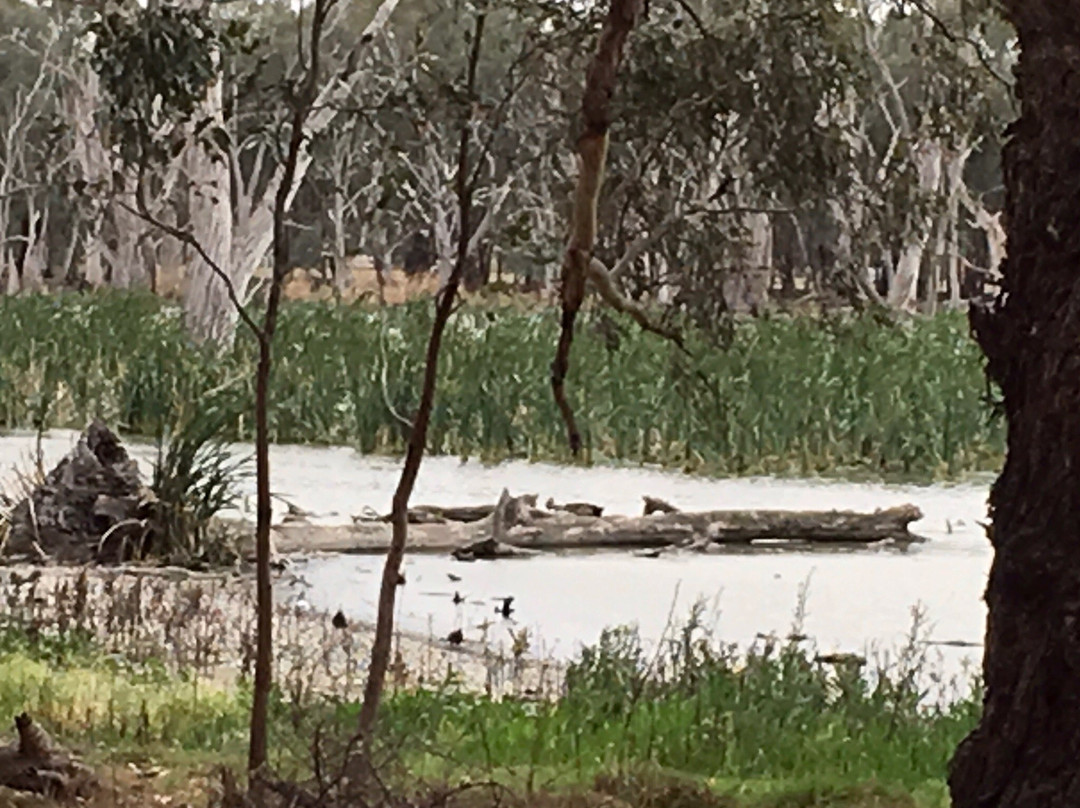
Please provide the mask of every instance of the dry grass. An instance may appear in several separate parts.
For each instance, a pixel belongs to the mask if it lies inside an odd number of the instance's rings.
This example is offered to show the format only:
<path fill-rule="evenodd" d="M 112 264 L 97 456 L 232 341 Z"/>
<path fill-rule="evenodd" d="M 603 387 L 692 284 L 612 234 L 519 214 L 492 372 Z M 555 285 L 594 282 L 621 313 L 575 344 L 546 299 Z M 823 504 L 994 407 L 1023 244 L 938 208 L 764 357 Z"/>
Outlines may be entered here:
<path fill-rule="evenodd" d="M 227 687 L 252 679 L 255 650 L 254 582 L 247 576 L 200 574 L 181 569 L 25 568 L 0 569 L 4 597 L 0 604 L 0 624 L 24 627 L 31 635 L 61 638 L 74 634 L 92 639 L 108 654 L 114 654 L 138 665 L 152 664 L 174 674 L 195 675 L 212 686 Z M 343 630 L 334 627 L 328 614 L 311 610 L 301 603 L 278 602 L 274 619 L 275 679 L 285 698 L 301 707 L 316 698 L 354 699 L 362 692 L 374 626 L 354 621 Z M 393 685 L 397 690 L 449 683 L 495 696 L 532 694 L 552 696 L 560 691 L 563 669 L 553 662 L 525 660 L 512 649 L 483 643 L 452 647 L 437 638 L 399 632 L 396 639 Z"/>

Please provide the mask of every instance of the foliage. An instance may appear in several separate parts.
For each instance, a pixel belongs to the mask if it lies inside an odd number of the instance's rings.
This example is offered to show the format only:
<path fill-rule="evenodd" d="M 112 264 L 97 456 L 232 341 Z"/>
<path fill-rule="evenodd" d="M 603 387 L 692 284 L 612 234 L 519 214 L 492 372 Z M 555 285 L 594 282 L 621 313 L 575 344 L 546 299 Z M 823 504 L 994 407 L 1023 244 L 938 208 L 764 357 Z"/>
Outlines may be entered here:
<path fill-rule="evenodd" d="M 590 456 L 595 460 L 654 463 L 726 474 L 765 472 L 825 473 L 846 470 L 877 474 L 945 475 L 996 468 L 1003 448 L 1001 424 L 990 417 L 981 359 L 961 315 L 946 315 L 894 325 L 868 316 L 774 317 L 736 323 L 723 351 L 693 335 L 694 360 L 618 321 L 586 320 L 578 345 L 572 382 Z M 32 426 L 35 400 L 50 399 L 46 426 L 80 426 L 95 415 L 137 434 L 156 436 L 180 423 L 185 404 L 203 402 L 215 388 L 235 389 L 241 397 L 255 358 L 253 341 L 242 339 L 225 357 L 215 357 L 186 339 L 179 312 L 148 295 L 106 294 L 0 299 L 0 424 L 9 428 Z M 350 444 L 365 452 L 397 452 L 405 445 L 401 418 L 411 415 L 431 310 L 426 303 L 376 310 L 307 302 L 287 305 L 282 312 L 270 429 L 274 441 Z M 564 459 L 562 427 L 547 385 L 547 367 L 558 322 L 547 312 L 471 306 L 452 319 L 444 345 L 443 392 L 433 414 L 429 445 L 431 452 L 497 458 Z M 252 423 L 239 414 L 224 420 L 223 439 L 251 439 Z"/>
<path fill-rule="evenodd" d="M 220 436 L 235 422 L 241 409 L 232 390 L 226 389 L 211 392 L 184 409 L 168 432 L 159 437 L 157 458 L 154 465 L 152 489 L 156 497 L 156 514 L 162 534 L 159 552 L 175 560 L 191 561 L 197 559 L 217 565 L 234 561 L 228 530 L 213 519 L 222 511 L 234 505 L 237 499 L 236 483 L 246 470 L 247 459 L 237 459 Z"/>
<path fill-rule="evenodd" d="M 568 674 L 564 698 L 554 703 L 519 700 L 496 702 L 468 695 L 422 691 L 396 695 L 381 726 L 389 742 L 407 749 L 406 758 L 434 777 L 477 776 L 492 769 L 503 776 L 588 780 L 604 772 L 632 772 L 644 765 L 704 777 L 715 783 L 742 786 L 762 782 L 850 784 L 869 780 L 914 789 L 940 779 L 951 751 L 978 718 L 978 691 L 952 702 L 934 702 L 919 681 L 929 670 L 882 667 L 866 676 L 856 666 L 820 663 L 811 645 L 765 640 L 744 654 L 710 640 L 699 628 L 688 628 L 669 644 L 647 654 L 633 628 L 607 631 L 597 646 L 586 648 Z"/>
<path fill-rule="evenodd" d="M 98 74 L 107 99 L 107 121 L 122 159 L 129 164 L 145 167 L 177 156 L 186 143 L 171 126 L 192 121 L 211 83 L 218 80 L 221 54 L 243 48 L 249 27 L 235 20 L 220 28 L 205 11 L 164 2 L 150 4 L 133 10 L 109 6 L 88 28 L 95 41 L 90 63 Z M 206 133 L 219 148 L 226 149 L 229 134 L 217 126 Z M 210 119 L 196 122 L 196 137 L 212 123 Z"/>
<path fill-rule="evenodd" d="M 423 784 L 499 783 L 528 793 L 584 786 L 625 793 L 649 783 L 730 796 L 740 805 L 768 805 L 781 794 L 855 794 L 866 783 L 872 792 L 915 795 L 938 806 L 949 753 L 978 717 L 980 692 L 977 687 L 942 701 L 923 687 L 937 672 L 916 649 L 899 649 L 900 665 L 881 665 L 865 676 L 855 667 L 820 662 L 811 643 L 765 639 L 744 652 L 715 642 L 694 618 L 657 649 L 646 650 L 634 629 L 614 629 L 582 652 L 568 674 L 563 697 L 552 701 L 521 698 L 494 700 L 451 684 L 391 694 L 381 715 L 375 759 L 383 762 L 387 786 L 413 788 Z M 109 652 L 103 641 L 76 629 L 57 635 L 7 622 L 0 628 L 0 709 L 9 715 L 27 708 L 64 742 L 106 747 L 112 757 L 135 753 L 166 764 L 242 761 L 250 691 L 219 677 L 212 681 L 155 661 Z M 302 777 L 310 773 L 313 736 L 324 753 L 336 732 L 351 733 L 357 704 L 323 695 L 311 682 L 294 692 L 278 691 L 271 711 L 277 771 Z M 319 762 L 332 770 L 332 759 Z"/>
<path fill-rule="evenodd" d="M 619 106 L 597 255 L 610 266 L 647 242 L 618 275 L 622 290 L 634 298 L 660 298 L 707 329 L 738 302 L 741 271 L 758 266 L 746 250 L 749 211 L 763 211 L 774 234 L 773 260 L 789 297 L 811 292 L 831 300 L 859 295 L 850 273 L 877 271 L 885 284 L 906 235 L 929 241 L 923 269 L 954 251 L 973 266 L 986 266 L 983 231 L 957 212 L 949 188 L 919 189 L 914 147 L 927 137 L 967 167 L 963 178 L 978 203 L 1000 185 L 998 133 L 1009 116 L 1012 33 L 987 3 L 761 0 L 692 1 L 654 5 L 639 32 L 615 100 Z M 254 268 L 265 240 L 258 232 L 283 155 L 277 147 L 296 74 L 298 18 L 288 5 L 243 0 L 200 13 L 173 2 L 48 9 L 16 3 L 10 21 L 18 33 L 0 46 L 1 98 L 25 98 L 38 69 L 45 78 L 32 116 L 0 103 L 10 153 L 0 174 L 0 229 L 6 238 L 7 291 L 78 281 L 124 285 L 147 279 L 155 246 L 158 271 L 181 264 L 174 244 L 128 215 L 114 194 L 131 191 L 133 176 L 108 164 L 119 154 L 128 164 L 157 165 L 199 139 L 224 163 L 213 181 L 184 160 L 148 172 L 148 206 L 161 221 L 192 228 L 202 241 L 231 241 L 230 263 Z M 329 33 L 321 112 L 312 121 L 311 166 L 296 191 L 290 261 L 313 268 L 331 256 L 340 281 L 345 257 L 361 253 L 415 269 L 443 255 L 457 224 L 447 204 L 449 161 L 461 112 L 462 47 L 475 4 L 402 0 L 384 33 L 360 37 L 377 3 L 357 0 Z M 557 264 L 573 170 L 568 114 L 577 107 L 579 78 L 604 9 L 602 3 L 513 2 L 488 5 L 488 54 L 477 75 L 476 133 L 490 157 L 478 161 L 474 223 L 491 213 L 489 227 L 467 272 L 470 286 L 486 281 L 492 259 L 513 276 L 537 280 Z M 232 185 L 233 221 L 199 216 L 199 204 L 222 182 Z M 23 266 L 26 229 L 38 217 L 49 260 Z M 63 60 L 50 56 L 36 31 L 62 28 Z M 949 230 L 957 237 L 946 249 L 934 239 Z M 213 76 L 221 93 L 204 93 Z M 79 80 L 89 71 L 101 84 Z"/>

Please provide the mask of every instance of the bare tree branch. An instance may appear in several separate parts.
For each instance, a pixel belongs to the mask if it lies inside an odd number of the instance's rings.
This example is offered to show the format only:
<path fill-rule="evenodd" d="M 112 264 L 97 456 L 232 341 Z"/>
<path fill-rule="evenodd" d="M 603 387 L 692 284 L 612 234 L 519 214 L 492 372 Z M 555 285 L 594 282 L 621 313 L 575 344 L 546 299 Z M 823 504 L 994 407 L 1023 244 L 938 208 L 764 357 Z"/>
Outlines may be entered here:
<path fill-rule="evenodd" d="M 606 158 L 611 117 L 611 98 L 614 92 L 616 76 L 630 32 L 644 12 L 644 0 L 612 0 L 600 37 L 597 51 L 588 69 L 582 106 L 584 131 L 578 141 L 578 175 L 570 239 L 564 255 L 561 276 L 562 315 L 560 336 L 551 370 L 551 381 L 553 394 L 567 429 L 570 451 L 576 456 L 581 450 L 581 436 L 565 392 L 565 385 L 577 314 L 582 304 L 597 230 L 597 207 Z"/>

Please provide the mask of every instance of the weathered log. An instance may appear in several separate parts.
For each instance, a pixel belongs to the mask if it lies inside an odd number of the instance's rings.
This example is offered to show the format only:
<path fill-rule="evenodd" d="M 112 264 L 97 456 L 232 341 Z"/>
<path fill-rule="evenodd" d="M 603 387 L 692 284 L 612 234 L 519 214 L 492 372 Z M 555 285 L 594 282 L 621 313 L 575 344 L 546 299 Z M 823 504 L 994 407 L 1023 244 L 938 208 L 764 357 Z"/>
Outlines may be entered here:
<path fill-rule="evenodd" d="M 24 712 L 15 719 L 18 740 L 15 744 L 0 747 L 0 786 L 18 791 L 32 792 L 56 798 L 87 797 L 97 787 L 96 779 L 90 769 L 69 754 L 57 748 L 50 737 Z"/>
<path fill-rule="evenodd" d="M 923 516 L 916 506 L 907 505 L 866 513 L 847 511 L 774 511 L 770 510 L 655 513 L 644 517 L 613 516 L 598 518 L 559 512 L 545 513 L 519 503 L 497 541 L 517 547 L 539 550 L 623 548 L 627 549 L 744 544 L 760 541 L 867 544 L 888 541 L 905 544 L 923 540 L 909 531 L 909 525 Z M 389 528 L 383 523 L 361 523 L 351 526 L 329 527 L 305 526 L 280 526 L 275 537 L 279 552 L 313 551 L 338 552 L 384 552 L 389 544 Z M 493 515 L 475 523 L 416 524 L 409 532 L 409 546 L 412 551 L 450 551 L 496 537 Z"/>
<path fill-rule="evenodd" d="M 909 532 L 908 524 L 922 518 L 921 510 L 912 505 L 904 505 L 870 513 L 862 513 L 847 511 L 811 512 L 755 511 L 723 511 L 698 515 L 707 517 L 706 537 L 712 543 L 744 543 L 765 540 L 809 541 L 820 543 L 871 543 L 888 540 L 901 541 L 922 541 Z M 698 526 L 704 520 L 697 519 Z"/>
<path fill-rule="evenodd" d="M 450 506 L 420 505 L 412 507 L 408 510 L 409 524 L 441 524 L 447 522 L 471 523 L 480 521 L 492 515 L 496 509 L 496 505 L 486 504 L 482 505 Z M 535 508 L 537 503 L 537 494 L 519 496 L 514 498 L 523 507 Z M 390 514 L 380 517 L 382 521 L 390 522 Z"/>

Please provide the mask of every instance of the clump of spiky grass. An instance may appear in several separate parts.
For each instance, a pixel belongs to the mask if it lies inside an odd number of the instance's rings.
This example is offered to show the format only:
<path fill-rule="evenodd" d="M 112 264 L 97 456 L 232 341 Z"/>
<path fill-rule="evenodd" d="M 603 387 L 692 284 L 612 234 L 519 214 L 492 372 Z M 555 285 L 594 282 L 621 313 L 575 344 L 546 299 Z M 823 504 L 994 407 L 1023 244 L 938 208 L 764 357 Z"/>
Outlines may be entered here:
<path fill-rule="evenodd" d="M 236 418 L 241 405 L 234 389 L 228 387 L 203 395 L 199 401 L 183 405 L 172 425 L 163 423 L 153 470 L 152 489 L 156 499 L 154 510 L 159 534 L 157 552 L 169 560 L 188 563 L 197 560 L 216 566 L 233 563 L 236 559 L 237 537 L 216 517 L 238 501 L 238 481 L 248 473 L 248 458 L 237 458 L 222 438 Z"/>

